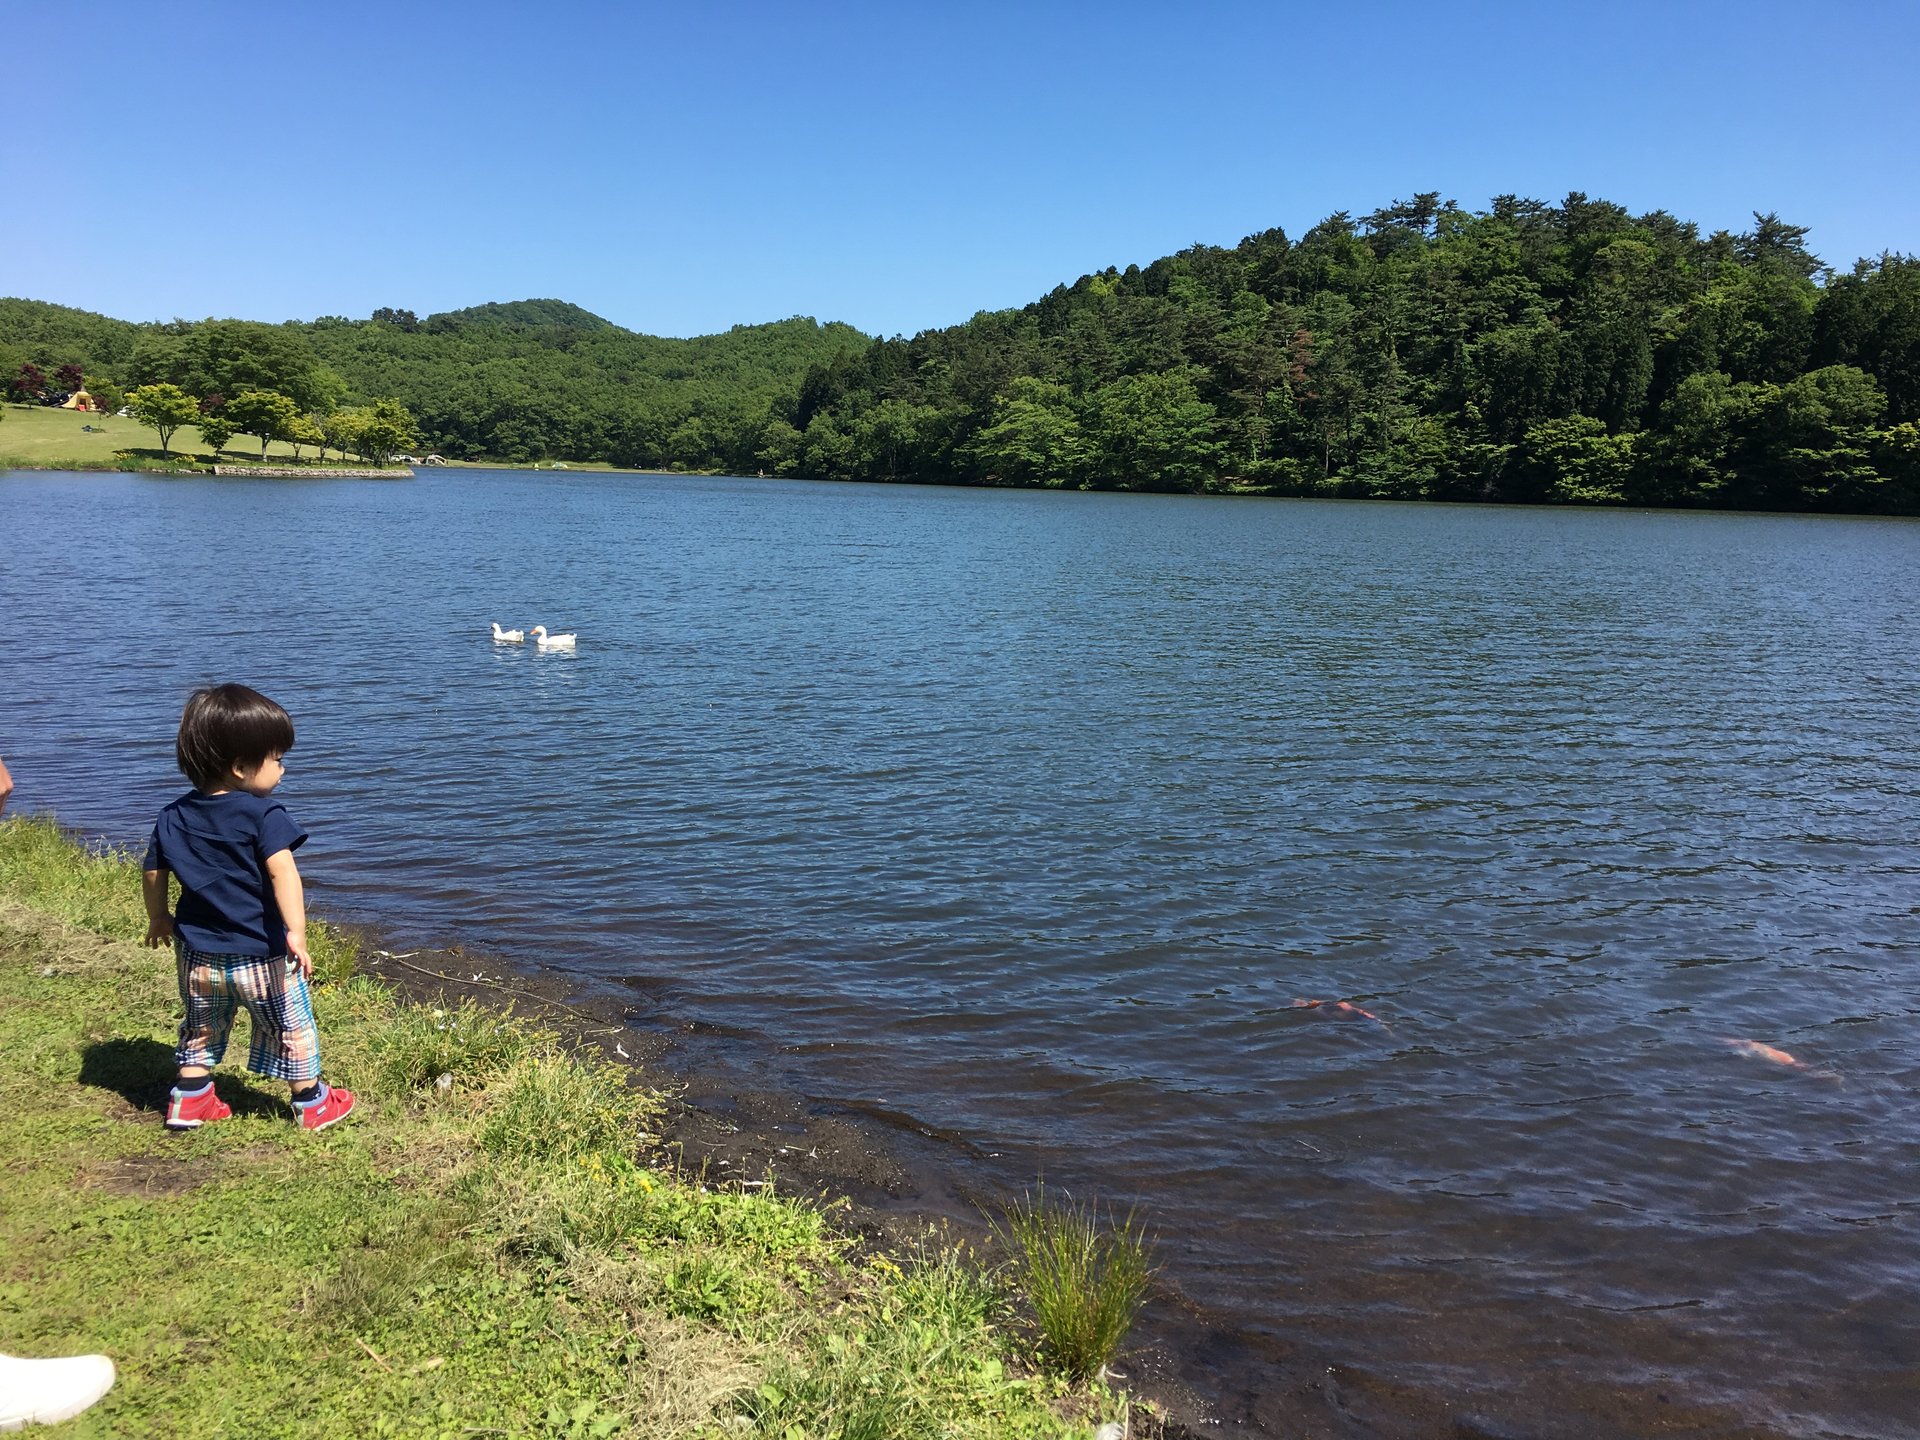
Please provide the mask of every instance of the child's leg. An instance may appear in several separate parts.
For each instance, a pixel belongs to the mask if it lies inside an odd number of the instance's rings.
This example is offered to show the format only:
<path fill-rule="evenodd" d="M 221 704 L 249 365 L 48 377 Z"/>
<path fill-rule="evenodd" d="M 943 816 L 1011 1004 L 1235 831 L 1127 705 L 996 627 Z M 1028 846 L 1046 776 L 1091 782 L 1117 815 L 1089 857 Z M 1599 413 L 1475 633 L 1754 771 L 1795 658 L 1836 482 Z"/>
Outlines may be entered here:
<path fill-rule="evenodd" d="M 247 1067 L 260 1076 L 287 1081 L 296 1097 L 318 1085 L 321 1074 L 320 1046 L 307 982 L 285 955 L 250 961 L 234 970 L 240 1001 L 248 1009 L 253 1026 Z"/>
<path fill-rule="evenodd" d="M 223 1060 L 236 1010 L 236 996 L 228 967 L 217 957 L 202 956 L 176 941 L 177 975 L 183 1011 L 175 1054 L 178 1077 L 184 1089 L 200 1089 L 212 1068 Z"/>
<path fill-rule="evenodd" d="M 177 971 L 183 1011 L 175 1054 L 177 1079 L 168 1100 L 165 1123 L 169 1130 L 190 1130 L 228 1117 L 232 1112 L 216 1095 L 209 1072 L 224 1056 L 235 1011 L 235 998 L 226 957 L 200 955 L 176 940 Z"/>
<path fill-rule="evenodd" d="M 239 991 L 254 1023 L 248 1065 L 257 1074 L 288 1081 L 298 1122 L 308 1130 L 321 1130 L 345 1118 L 355 1107 L 353 1092 L 329 1087 L 321 1079 L 320 1049 L 308 984 L 290 958 L 284 955 L 247 963 L 236 972 L 240 977 Z"/>

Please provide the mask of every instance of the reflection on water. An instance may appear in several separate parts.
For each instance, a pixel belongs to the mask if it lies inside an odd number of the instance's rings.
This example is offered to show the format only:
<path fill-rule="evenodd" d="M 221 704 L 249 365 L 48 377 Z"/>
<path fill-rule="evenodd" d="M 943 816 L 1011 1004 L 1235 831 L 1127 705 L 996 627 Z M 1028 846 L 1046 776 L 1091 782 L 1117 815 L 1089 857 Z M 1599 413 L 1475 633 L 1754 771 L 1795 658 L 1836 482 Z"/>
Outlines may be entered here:
<path fill-rule="evenodd" d="M 1355 1373 L 1566 1433 L 1645 1434 L 1665 1403 L 1707 1407 L 1788 1433 L 1915 1434 L 1920 1227 L 1914 974 L 1920 525 L 1892 522 L 1172 499 L 467 472 L 395 486 L 14 475 L 0 482 L 13 536 L 1 575 L 3 744 L 26 800 L 90 830 L 133 841 L 172 792 L 171 731 L 189 685 L 240 676 L 285 702 L 300 727 L 285 795 L 315 836 L 304 856 L 319 909 L 613 981 L 639 977 L 668 1009 L 761 1034 L 800 1087 L 901 1112 L 1157 1216 L 1178 1284 L 1271 1336 L 1279 1356 L 1334 1355 Z M 576 655 L 490 643 L 489 621 L 580 632 Z M 1837 1082 L 1726 1045 L 1728 1037 L 1779 1046 Z M 1381 1017 L 1377 1026 L 1296 999 L 1350 1000 Z"/>

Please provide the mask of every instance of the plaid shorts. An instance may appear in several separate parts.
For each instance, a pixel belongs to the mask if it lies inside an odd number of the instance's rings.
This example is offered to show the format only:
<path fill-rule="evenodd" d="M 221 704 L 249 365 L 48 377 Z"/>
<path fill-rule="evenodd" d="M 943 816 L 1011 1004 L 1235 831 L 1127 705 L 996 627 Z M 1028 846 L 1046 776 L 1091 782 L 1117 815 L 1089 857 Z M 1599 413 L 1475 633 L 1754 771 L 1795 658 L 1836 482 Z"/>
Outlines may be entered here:
<path fill-rule="evenodd" d="M 320 1047 L 307 983 L 288 956 L 262 957 L 195 952 L 176 938 L 179 988 L 185 1011 L 176 1051 L 176 1065 L 214 1067 L 223 1060 L 237 1007 L 244 1006 L 252 1021 L 247 1068 L 258 1075 L 297 1083 L 315 1080 L 321 1075 Z"/>

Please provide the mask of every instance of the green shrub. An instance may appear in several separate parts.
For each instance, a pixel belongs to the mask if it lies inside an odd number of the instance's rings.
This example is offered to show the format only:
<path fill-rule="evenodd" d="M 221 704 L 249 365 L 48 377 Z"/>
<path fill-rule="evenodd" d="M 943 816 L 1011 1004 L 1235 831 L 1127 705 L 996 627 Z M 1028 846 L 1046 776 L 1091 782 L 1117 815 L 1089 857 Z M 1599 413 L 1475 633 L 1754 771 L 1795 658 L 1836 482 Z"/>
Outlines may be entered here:
<path fill-rule="evenodd" d="M 146 934 L 146 917 L 141 895 L 137 856 L 121 848 L 85 846 L 65 835 L 49 815 L 0 820 L 0 887 L 13 897 L 50 911 L 69 924 L 124 940 L 139 941 Z"/>
<path fill-rule="evenodd" d="M 1131 1210 L 1117 1225 L 1103 1229 L 1096 1206 L 1050 1203 L 1042 1185 L 1037 1193 L 1008 1205 L 992 1230 L 1009 1255 L 1015 1283 L 1033 1310 L 1044 1358 L 1071 1381 L 1082 1382 L 1093 1379 L 1114 1356 L 1136 1318 L 1154 1268 L 1151 1262 L 1152 1239 L 1138 1226 Z"/>
<path fill-rule="evenodd" d="M 595 1151 L 564 1172 L 543 1174 L 539 1186 L 520 1195 L 503 1196 L 504 1227 L 518 1250 L 566 1260 L 575 1249 L 608 1252 L 650 1248 L 713 1247 L 728 1249 L 758 1262 L 781 1261 L 783 1273 L 796 1278 L 808 1266 L 829 1256 L 838 1243 L 828 1237 L 826 1216 L 821 1210 L 800 1200 L 735 1190 L 712 1190 L 648 1170 L 629 1161 Z"/>
<path fill-rule="evenodd" d="M 1005 1308 L 1001 1290 L 967 1245 L 958 1244 L 918 1248 L 901 1272 L 894 1294 L 906 1315 L 929 1323 L 954 1336 L 965 1336 L 984 1331 Z"/>

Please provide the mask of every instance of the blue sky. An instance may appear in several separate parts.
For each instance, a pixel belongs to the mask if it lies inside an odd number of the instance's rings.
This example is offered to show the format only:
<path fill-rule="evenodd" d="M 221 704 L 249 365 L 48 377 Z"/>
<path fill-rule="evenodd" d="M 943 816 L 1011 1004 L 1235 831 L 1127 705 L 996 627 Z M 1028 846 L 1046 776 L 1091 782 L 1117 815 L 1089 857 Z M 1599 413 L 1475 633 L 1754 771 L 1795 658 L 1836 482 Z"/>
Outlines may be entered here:
<path fill-rule="evenodd" d="M 683 336 L 801 313 L 904 334 L 1030 300 L 1076 275 L 1278 225 L 1295 235 L 1341 208 L 1358 214 L 1429 189 L 1478 209 L 1502 191 L 1554 200 L 1573 190 L 1736 230 L 1762 209 L 1811 227 L 1810 246 L 1835 266 L 1884 249 L 1920 253 L 1920 108 L 1911 71 L 1920 47 L 1920 5 L 1887 3 L 1441 4 L 846 4 L 168 3 L 10 6 L 0 37 L 11 133 L 0 164 L 0 290 L 131 318 L 363 316 L 380 304 L 428 312 L 530 296 L 567 298 L 632 329 Z"/>

